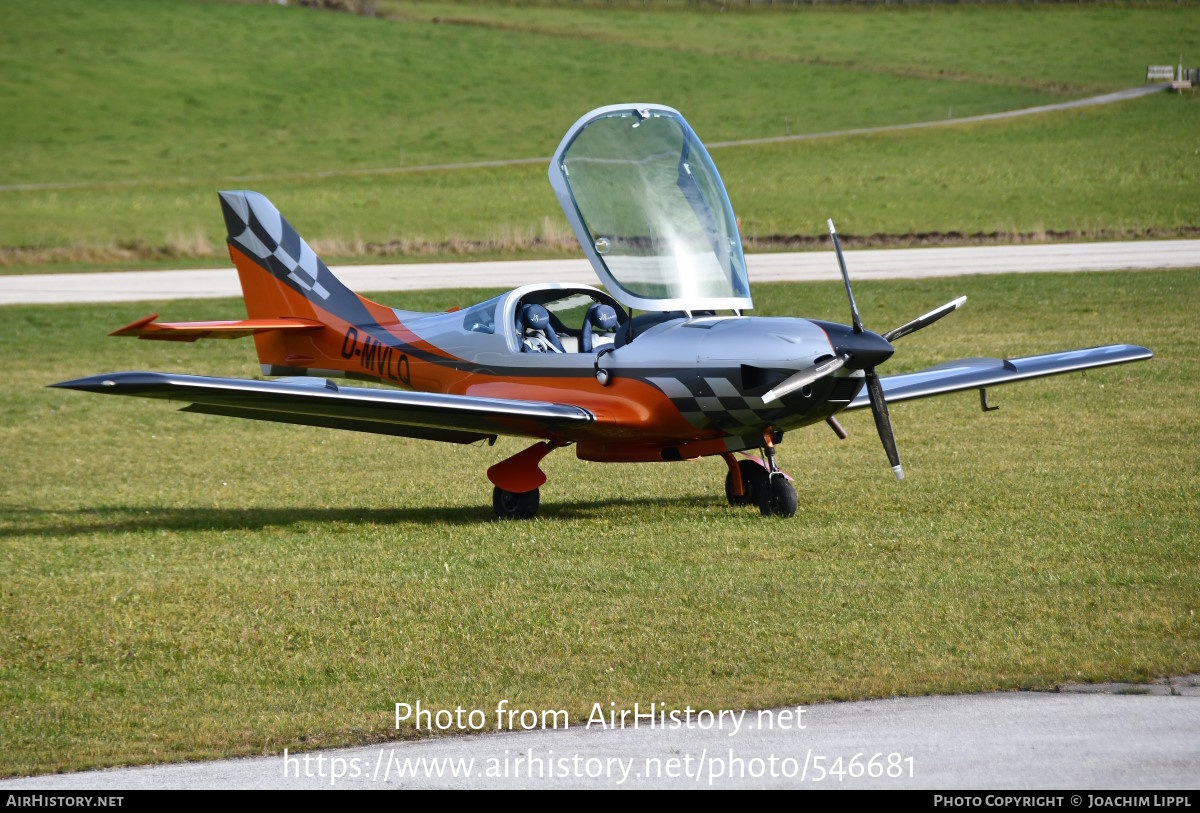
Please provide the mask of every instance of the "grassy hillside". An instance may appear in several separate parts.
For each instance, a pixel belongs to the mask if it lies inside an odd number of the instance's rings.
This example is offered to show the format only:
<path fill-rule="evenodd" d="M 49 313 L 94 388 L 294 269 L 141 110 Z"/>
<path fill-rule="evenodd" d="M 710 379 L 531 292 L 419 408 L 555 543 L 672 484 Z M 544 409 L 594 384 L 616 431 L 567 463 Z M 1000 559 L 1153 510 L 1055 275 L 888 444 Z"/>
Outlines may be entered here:
<path fill-rule="evenodd" d="M 591 107 L 621 99 L 671 99 L 711 140 L 779 134 L 789 113 L 796 125 L 817 130 L 938 118 L 957 101 L 963 113 L 1003 109 L 1046 100 L 1042 92 L 980 84 L 963 86 L 767 60 L 752 60 L 475 27 L 396 22 L 272 5 L 227 5 L 155 0 L 127 0 L 101 6 L 81 0 L 64 0 L 54 8 L 6 0 L 3 46 L 4 98 L 25 115 L 4 117 L 0 138 L 6 145 L 2 183 L 195 179 L 264 173 L 422 164 L 549 155 L 568 126 Z M 873 104 L 847 108 L 842 94 L 859 95 Z"/>
<path fill-rule="evenodd" d="M 570 123 L 591 107 L 621 99 L 657 99 L 681 109 L 707 142 L 937 119 L 1016 108 L 1137 83 L 1151 52 L 1197 38 L 1197 17 L 1184 9 L 937 9 L 734 14 L 384 3 L 403 19 L 375 19 L 279 6 L 128 0 L 102 5 L 74 0 L 47 5 L 0 0 L 0 106 L 0 267 L 27 269 L 47 262 L 218 261 L 222 236 L 214 190 L 249 185 L 267 194 L 330 256 L 571 251 L 542 166 L 355 176 L 365 170 L 549 155 Z M 805 145 L 724 149 L 717 157 L 749 236 L 816 233 L 825 216 L 862 217 L 861 230 L 898 235 L 919 231 L 1062 229 L 1135 235 L 1149 229 L 1178 230 L 1195 206 L 1197 100 L 1163 97 L 1108 110 L 956 132 L 839 139 Z"/>
<path fill-rule="evenodd" d="M 405 19 L 432 20 L 540 33 L 552 36 L 634 44 L 641 47 L 702 54 L 739 56 L 763 61 L 837 66 L 889 75 L 1017 85 L 1055 91 L 1090 91 L 1128 87 L 1143 79 L 1145 65 L 1172 62 L 1182 53 L 1193 63 L 1199 25 L 1194 4 L 1150 7 L 1143 3 L 1122 5 L 972 4 L 918 4 L 826 7 L 784 4 L 691 9 L 659 3 L 645 8 L 615 6 L 602 10 L 565 4 L 376 0 L 380 11 Z"/>

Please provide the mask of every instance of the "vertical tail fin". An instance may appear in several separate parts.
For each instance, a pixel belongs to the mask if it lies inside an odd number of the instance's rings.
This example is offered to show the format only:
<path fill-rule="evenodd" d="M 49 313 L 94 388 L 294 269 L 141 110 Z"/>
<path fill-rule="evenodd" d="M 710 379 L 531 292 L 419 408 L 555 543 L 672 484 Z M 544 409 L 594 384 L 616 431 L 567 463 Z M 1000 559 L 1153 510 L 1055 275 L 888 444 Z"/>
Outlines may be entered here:
<path fill-rule="evenodd" d="M 227 228 L 229 252 L 238 272 L 249 319 L 297 319 L 318 321 L 330 329 L 302 337 L 294 332 L 277 331 L 255 335 L 256 349 L 266 374 L 294 374 L 306 368 L 337 368 L 341 364 L 340 343 L 348 328 L 375 323 L 395 313 L 354 293 L 337 278 L 266 197 L 254 191 L 220 191 L 219 196 Z"/>

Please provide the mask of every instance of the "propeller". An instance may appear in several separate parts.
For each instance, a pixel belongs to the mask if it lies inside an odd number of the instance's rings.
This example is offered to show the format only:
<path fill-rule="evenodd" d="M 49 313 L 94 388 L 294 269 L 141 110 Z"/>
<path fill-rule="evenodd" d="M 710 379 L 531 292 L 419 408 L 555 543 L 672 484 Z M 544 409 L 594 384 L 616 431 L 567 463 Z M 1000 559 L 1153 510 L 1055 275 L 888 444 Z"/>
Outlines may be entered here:
<path fill-rule="evenodd" d="M 962 296 L 882 335 L 864 329 L 854 298 L 844 257 L 833 222 L 830 218 L 827 223 L 834 246 L 851 309 L 852 327 L 823 325 L 837 354 L 794 374 L 762 396 L 764 402 L 769 403 L 789 393 L 806 386 L 844 367 L 863 370 L 869 400 L 877 430 L 895 476 L 902 481 L 904 475 L 881 382 L 875 367 L 889 358 L 895 352 L 891 342 L 929 326 L 964 304 L 968 297 Z"/>

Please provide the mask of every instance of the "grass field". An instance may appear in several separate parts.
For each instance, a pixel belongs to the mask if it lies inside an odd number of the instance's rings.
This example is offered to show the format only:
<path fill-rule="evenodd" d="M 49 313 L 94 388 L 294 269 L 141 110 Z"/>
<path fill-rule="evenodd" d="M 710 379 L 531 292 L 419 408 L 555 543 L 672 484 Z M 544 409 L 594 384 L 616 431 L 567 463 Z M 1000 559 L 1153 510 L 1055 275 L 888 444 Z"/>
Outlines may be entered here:
<path fill-rule="evenodd" d="M 581 715 L 595 702 L 761 708 L 815 700 L 1049 686 L 1062 681 L 1133 680 L 1200 670 L 1197 409 L 1200 349 L 1188 304 L 1200 298 L 1198 271 L 963 278 L 860 284 L 855 293 L 868 325 L 891 326 L 963 292 L 971 297 L 966 309 L 903 343 L 885 375 L 963 356 L 1038 352 L 1118 341 L 1143 343 L 1157 352 L 1153 361 L 993 390 L 1000 411 L 981 415 L 974 393 L 894 406 L 892 414 L 909 478 L 894 482 L 867 413 L 847 416 L 847 442 L 818 426 L 787 437 L 780 460 L 797 478 L 801 513 L 793 520 L 769 520 L 725 505 L 721 462 L 622 466 L 582 463 L 565 451 L 547 458 L 542 513 L 531 523 L 492 522 L 484 468 L 521 447 L 515 439 L 477 449 L 181 414 L 164 404 L 45 389 L 45 383 L 113 369 L 154 369 L 249 376 L 258 371 L 249 342 L 171 346 L 104 338 L 106 332 L 156 306 L 7 307 L 0 325 L 7 385 L 0 394 L 0 442 L 7 473 L 0 487 L 0 703 L 0 775 L 359 743 L 391 737 L 392 703 L 418 699 L 432 706 L 564 708 Z M 757 312 L 846 319 L 840 285 L 759 285 Z M 485 291 L 386 296 L 390 304 L 430 309 L 468 303 Z M 241 308 L 236 302 L 163 303 L 171 318 L 222 318 Z"/>
<path fill-rule="evenodd" d="M 357 176 L 354 171 L 549 155 L 571 122 L 593 106 L 624 99 L 656 99 L 681 109 L 707 142 L 932 120 L 1024 107 L 1139 83 L 1146 63 L 1168 61 L 1200 36 L 1200 18 L 1191 8 L 992 8 L 869 10 L 729 14 L 409 3 L 381 4 L 407 19 L 375 19 L 276 6 L 134 0 L 101 5 L 75 0 L 47 5 L 0 0 L 0 106 L 0 188 L 0 211 L 0 270 L 221 260 L 221 230 L 215 189 L 251 186 L 268 195 L 328 257 L 558 254 L 573 251 L 542 166 Z M 1036 237 L 1049 229 L 1081 237 L 1174 234 L 1196 227 L 1200 182 L 1194 135 L 1200 101 L 1164 96 L 1113 108 L 941 131 L 720 150 L 717 157 L 749 239 L 816 234 L 832 214 L 849 234 L 1000 231 Z"/>

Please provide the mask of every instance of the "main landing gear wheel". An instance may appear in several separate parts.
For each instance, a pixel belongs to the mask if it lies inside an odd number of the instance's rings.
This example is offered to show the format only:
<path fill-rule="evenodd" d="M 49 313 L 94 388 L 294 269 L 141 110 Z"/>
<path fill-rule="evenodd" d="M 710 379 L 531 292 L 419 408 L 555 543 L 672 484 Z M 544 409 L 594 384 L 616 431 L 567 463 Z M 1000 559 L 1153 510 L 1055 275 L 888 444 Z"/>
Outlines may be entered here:
<path fill-rule="evenodd" d="M 762 489 L 766 487 L 768 476 L 766 469 L 760 464 L 751 460 L 742 459 L 738 461 L 738 466 L 743 482 L 743 496 L 738 497 L 733 494 L 734 486 L 732 472 L 727 472 L 725 483 L 725 491 L 729 504 L 734 506 L 745 505 L 756 505 L 758 501 L 758 495 Z"/>
<path fill-rule="evenodd" d="M 536 514 L 540 504 L 540 490 L 535 488 L 531 491 L 520 493 L 509 492 L 496 486 L 493 490 L 493 505 L 495 513 L 498 519 L 532 519 Z"/>
<path fill-rule="evenodd" d="M 763 516 L 777 515 L 783 517 L 789 518 L 795 515 L 797 508 L 797 497 L 794 489 L 790 482 L 780 472 L 769 477 L 769 483 L 758 491 L 758 503 L 760 511 Z"/>

